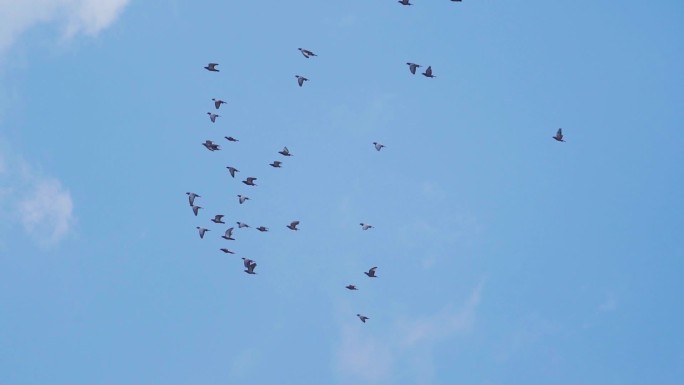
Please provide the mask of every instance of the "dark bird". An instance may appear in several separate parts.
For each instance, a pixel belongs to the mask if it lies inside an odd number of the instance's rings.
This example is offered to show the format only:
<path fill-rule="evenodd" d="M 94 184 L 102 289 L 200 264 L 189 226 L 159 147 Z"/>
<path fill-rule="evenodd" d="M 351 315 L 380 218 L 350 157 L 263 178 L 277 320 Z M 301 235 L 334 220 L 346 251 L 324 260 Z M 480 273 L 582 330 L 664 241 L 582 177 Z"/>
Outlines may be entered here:
<path fill-rule="evenodd" d="M 281 151 L 279 151 L 279 155 L 280 154 L 284 156 L 291 156 L 291 155 L 287 147 L 283 147 L 285 148 Z"/>
<path fill-rule="evenodd" d="M 362 230 L 367 230 L 375 227 L 369 224 L 364 223 L 360 223 L 360 224 L 362 228 Z"/>
<path fill-rule="evenodd" d="M 409 65 L 409 68 L 410 72 L 415 75 L 416 71 L 416 69 L 421 67 L 421 65 L 414 63 L 409 63 L 411 62 L 405 64 Z"/>
<path fill-rule="evenodd" d="M 302 87 L 304 82 L 310 80 L 304 77 L 299 75 L 295 75 L 297 79 L 297 81 L 300 87 Z"/>
<path fill-rule="evenodd" d="M 300 48 L 297 49 L 302 53 L 305 58 L 308 58 L 314 56 L 318 56 L 312 52 L 312 51 Z"/>
<path fill-rule="evenodd" d="M 229 166 L 225 167 L 227 168 L 230 174 L 233 178 L 235 177 L 235 173 L 238 172 L 239 172 L 239 170 L 233 167 Z"/>
<path fill-rule="evenodd" d="M 225 224 L 225 222 L 221 219 L 225 216 L 223 215 L 215 215 L 215 216 L 211 221 L 218 224 Z"/>
<path fill-rule="evenodd" d="M 275 162 L 268 164 L 271 166 L 275 168 L 281 168 L 281 166 L 282 162 L 280 161 L 273 161 Z"/>
<path fill-rule="evenodd" d="M 238 228 L 249 228 L 250 226 L 248 224 L 244 223 L 237 221 L 239 222 L 236 222 L 238 226 Z"/>
<path fill-rule="evenodd" d="M 360 320 L 364 323 L 366 323 L 366 319 L 367 320 L 370 318 L 364 315 L 358 314 L 357 313 L 357 318 L 358 316 Z"/>
<path fill-rule="evenodd" d="M 211 230 L 201 227 L 197 226 L 196 228 L 198 229 L 200 238 L 203 238 L 205 234 L 206 231 L 210 231 Z"/>
<path fill-rule="evenodd" d="M 245 272 L 249 274 L 256 274 L 254 271 L 254 270 L 257 265 L 253 260 L 246 258 L 243 257 L 243 263 L 246 268 Z"/>
<path fill-rule="evenodd" d="M 243 183 L 250 186 L 258 186 L 253 182 L 258 178 L 253 177 L 249 177 L 245 180 L 241 182 Z"/>
<path fill-rule="evenodd" d="M 202 207 L 194 205 L 191 206 L 191 207 L 195 216 L 199 215 L 198 214 L 198 210 L 201 209 L 202 209 Z"/>
<path fill-rule="evenodd" d="M 202 145 L 206 147 L 208 150 L 213 151 L 220 150 L 220 146 L 218 144 L 212 143 L 214 142 L 210 140 L 206 140 Z"/>
<path fill-rule="evenodd" d="M 237 142 L 240 141 L 231 136 L 225 136 L 224 138 L 231 142 Z"/>
<path fill-rule="evenodd" d="M 463 0 L 450 0 L 453 2 L 460 2 Z"/>
<path fill-rule="evenodd" d="M 423 75 L 427 77 L 432 78 L 437 77 L 432 74 L 433 71 L 430 65 L 426 70 L 426 71 L 422 73 Z"/>
<path fill-rule="evenodd" d="M 232 233 L 234 228 L 232 227 L 226 230 L 224 235 L 221 237 L 227 240 L 236 240 L 232 237 Z"/>
<path fill-rule="evenodd" d="M 220 99 L 218 99 L 212 98 L 212 101 L 214 101 L 215 108 L 218 109 L 219 109 L 222 104 L 226 104 L 226 102 Z"/>
<path fill-rule="evenodd" d="M 237 196 L 239 199 L 239 203 L 242 204 L 247 200 L 250 200 L 250 198 L 246 196 L 241 195 L 237 195 Z"/>
<path fill-rule="evenodd" d="M 353 290 L 358 290 L 356 286 L 351 284 L 344 287 L 348 288 L 346 289 Z"/>
<path fill-rule="evenodd" d="M 410 0 L 400 0 L 397 2 L 403 5 L 413 5 L 408 1 Z"/>
<path fill-rule="evenodd" d="M 207 69 L 209 71 L 215 72 L 219 72 L 219 70 L 215 68 L 218 64 L 219 63 L 209 63 L 208 65 L 203 68 Z"/>
<path fill-rule="evenodd" d="M 193 206 L 195 198 L 201 198 L 201 196 L 195 193 L 191 192 L 186 192 L 186 193 L 188 196 L 190 206 Z"/>
<path fill-rule="evenodd" d="M 262 226 L 255 228 L 261 232 L 267 232 L 268 230 L 268 228 L 263 226 Z"/>
<path fill-rule="evenodd" d="M 373 278 L 378 277 L 375 274 L 375 272 L 377 268 L 377 266 L 375 267 L 370 268 L 368 272 L 364 272 L 368 277 Z"/>
<path fill-rule="evenodd" d="M 224 252 L 224 253 L 231 254 L 235 254 L 234 252 L 226 248 L 221 248 L 220 250 Z"/>
<path fill-rule="evenodd" d="M 377 142 L 373 142 L 373 144 L 376 150 L 379 151 L 384 147 L 386 146 L 382 144 Z"/>
<path fill-rule="evenodd" d="M 209 112 L 207 112 L 212 123 L 215 123 L 217 117 L 220 117 L 220 115 Z"/>
<path fill-rule="evenodd" d="M 563 139 L 562 128 L 559 128 L 555 136 L 552 137 L 557 141 L 562 142 L 566 142 Z"/>
<path fill-rule="evenodd" d="M 300 230 L 297 227 L 297 225 L 301 222 L 296 220 L 294 221 L 292 221 L 289 225 L 285 226 L 292 230 Z"/>

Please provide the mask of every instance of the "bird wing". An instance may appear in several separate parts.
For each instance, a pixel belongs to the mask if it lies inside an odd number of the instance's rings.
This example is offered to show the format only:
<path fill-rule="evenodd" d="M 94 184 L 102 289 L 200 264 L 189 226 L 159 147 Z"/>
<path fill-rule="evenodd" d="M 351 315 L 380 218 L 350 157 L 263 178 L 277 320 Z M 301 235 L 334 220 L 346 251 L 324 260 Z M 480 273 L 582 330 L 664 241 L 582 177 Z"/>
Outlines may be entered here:
<path fill-rule="evenodd" d="M 432 70 L 430 65 L 426 70 L 426 74 L 429 76 L 432 75 Z"/>
<path fill-rule="evenodd" d="M 562 137 L 563 136 L 562 132 L 562 128 L 559 128 L 556 135 L 559 137 Z"/>

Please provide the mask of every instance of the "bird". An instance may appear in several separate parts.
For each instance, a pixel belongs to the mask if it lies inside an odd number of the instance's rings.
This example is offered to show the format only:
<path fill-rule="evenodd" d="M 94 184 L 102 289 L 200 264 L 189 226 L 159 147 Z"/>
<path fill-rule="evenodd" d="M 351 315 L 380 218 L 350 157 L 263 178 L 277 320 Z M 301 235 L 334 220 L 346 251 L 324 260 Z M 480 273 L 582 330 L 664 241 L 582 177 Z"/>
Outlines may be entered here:
<path fill-rule="evenodd" d="M 366 223 L 360 223 L 361 227 L 362 225 L 362 230 L 367 230 L 371 228 L 373 228 L 375 227 L 371 225 Z"/>
<path fill-rule="evenodd" d="M 217 117 L 220 117 L 220 115 L 209 112 L 207 112 L 212 123 L 215 123 Z"/>
<path fill-rule="evenodd" d="M 351 284 L 344 287 L 348 288 L 346 289 L 353 290 L 358 290 L 358 288 L 354 285 Z"/>
<path fill-rule="evenodd" d="M 227 168 L 230 174 L 233 178 L 235 177 L 235 173 L 238 172 L 239 172 L 239 170 L 231 166 L 227 166 L 226 168 Z"/>
<path fill-rule="evenodd" d="M 239 222 L 236 222 L 239 228 L 249 228 L 250 226 L 248 224 L 244 223 L 237 221 Z"/>
<path fill-rule="evenodd" d="M 254 271 L 254 270 L 257 265 L 253 260 L 246 258 L 242 257 L 244 265 L 246 268 L 245 272 L 249 274 L 256 274 Z"/>
<path fill-rule="evenodd" d="M 289 228 L 289 229 L 297 231 L 298 230 L 297 225 L 301 222 L 297 220 L 294 220 L 296 221 L 292 221 L 289 225 L 285 226 Z"/>
<path fill-rule="evenodd" d="M 196 228 L 198 229 L 200 238 L 202 239 L 204 236 L 206 231 L 210 231 L 211 230 L 201 227 L 197 226 Z"/>
<path fill-rule="evenodd" d="M 202 145 L 206 147 L 208 150 L 213 151 L 220 150 L 220 146 L 218 144 L 212 143 L 214 142 L 210 140 L 206 140 Z"/>
<path fill-rule="evenodd" d="M 250 198 L 246 196 L 241 195 L 237 195 L 237 196 L 239 199 L 239 203 L 242 204 L 247 200 L 250 200 Z"/>
<path fill-rule="evenodd" d="M 450 0 L 453 2 L 460 2 L 463 0 Z"/>
<path fill-rule="evenodd" d="M 215 68 L 215 67 L 220 64 L 216 63 L 209 63 L 208 65 L 203 68 L 207 69 L 209 71 L 215 72 L 219 72 L 219 70 Z"/>
<path fill-rule="evenodd" d="M 250 186 L 258 186 L 253 182 L 258 178 L 253 177 L 249 177 L 245 180 L 241 182 L 243 183 Z"/>
<path fill-rule="evenodd" d="M 188 196 L 190 206 L 193 206 L 195 198 L 201 198 L 201 196 L 193 192 L 186 192 L 186 193 Z"/>
<path fill-rule="evenodd" d="M 234 252 L 226 248 L 221 248 L 220 250 L 224 252 L 224 253 L 231 254 L 235 254 Z"/>
<path fill-rule="evenodd" d="M 301 48 L 298 48 L 298 50 L 302 53 L 305 58 L 308 58 L 314 56 L 318 56 L 312 52 L 312 51 Z"/>
<path fill-rule="evenodd" d="M 377 142 L 373 142 L 374 145 L 376 150 L 379 151 L 384 147 L 386 146 L 382 144 Z"/>
<path fill-rule="evenodd" d="M 236 240 L 232 237 L 232 233 L 234 228 L 232 227 L 231 227 L 227 229 L 222 237 L 223 238 L 227 240 Z"/>
<path fill-rule="evenodd" d="M 400 0 L 397 2 L 403 5 L 413 5 L 408 1 L 410 0 Z"/>
<path fill-rule="evenodd" d="M 202 207 L 194 205 L 191 206 L 191 207 L 195 216 L 199 215 L 198 214 L 198 210 L 201 209 L 202 209 Z"/>
<path fill-rule="evenodd" d="M 304 77 L 299 75 L 295 75 L 297 79 L 299 86 L 302 87 L 304 82 L 310 80 Z"/>
<path fill-rule="evenodd" d="M 218 109 L 219 109 L 222 104 L 226 104 L 226 102 L 220 99 L 218 99 L 212 98 L 212 101 L 214 101 L 215 108 Z"/>
<path fill-rule="evenodd" d="M 358 316 L 360 320 L 364 323 L 366 323 L 366 319 L 367 320 L 370 318 L 364 315 L 358 314 L 357 313 L 357 318 Z"/>
<path fill-rule="evenodd" d="M 255 228 L 261 232 L 267 232 L 268 230 L 268 228 L 263 226 L 262 226 Z"/>
<path fill-rule="evenodd" d="M 555 136 L 552 137 L 557 141 L 562 142 L 566 142 L 563 139 L 562 128 L 559 128 Z"/>
<path fill-rule="evenodd" d="M 287 147 L 284 147 L 282 151 L 279 151 L 279 155 L 280 154 L 284 156 L 292 156 L 289 151 Z"/>
<path fill-rule="evenodd" d="M 211 221 L 218 224 L 225 224 L 225 222 L 221 219 L 225 216 L 223 215 L 215 215 L 215 216 Z"/>
<path fill-rule="evenodd" d="M 275 168 L 281 168 L 281 165 L 282 163 L 283 162 L 275 160 L 277 161 L 273 161 L 275 162 L 268 164 L 271 166 Z"/>
<path fill-rule="evenodd" d="M 225 136 L 224 138 L 228 140 L 228 141 L 235 142 L 236 142 L 240 141 L 236 139 L 231 136 Z"/>
<path fill-rule="evenodd" d="M 375 272 L 377 268 L 377 266 L 370 268 L 368 272 L 364 272 L 368 277 L 373 278 L 378 277 L 375 274 Z"/>
<path fill-rule="evenodd" d="M 425 72 L 422 73 L 423 75 L 427 77 L 432 78 L 437 77 L 432 74 L 432 69 L 429 65 Z"/>
<path fill-rule="evenodd" d="M 421 65 L 414 63 L 408 62 L 407 65 L 409 65 L 409 69 L 411 73 L 415 75 L 416 71 L 416 69 L 421 67 Z"/>

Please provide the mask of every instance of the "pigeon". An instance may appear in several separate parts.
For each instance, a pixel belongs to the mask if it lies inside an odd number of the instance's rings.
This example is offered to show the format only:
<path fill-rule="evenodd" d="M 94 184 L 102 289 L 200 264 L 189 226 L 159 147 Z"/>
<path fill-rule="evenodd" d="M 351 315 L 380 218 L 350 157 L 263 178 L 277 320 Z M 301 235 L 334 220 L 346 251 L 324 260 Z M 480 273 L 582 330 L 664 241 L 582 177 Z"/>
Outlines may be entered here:
<path fill-rule="evenodd" d="M 244 223 L 237 221 L 239 222 L 236 222 L 239 228 L 249 228 L 250 226 L 248 224 Z"/>
<path fill-rule="evenodd" d="M 373 142 L 374 145 L 376 150 L 379 151 L 384 147 L 386 146 L 382 144 L 377 142 Z"/>
<path fill-rule="evenodd" d="M 247 269 L 245 270 L 244 271 L 249 274 L 256 274 L 254 271 L 254 270 L 257 265 L 253 260 L 246 258 L 242 257 L 244 265 Z"/>
<path fill-rule="evenodd" d="M 378 277 L 375 274 L 375 272 L 377 268 L 377 266 L 375 267 L 370 268 L 368 272 L 364 272 L 368 277 L 373 278 Z"/>
<path fill-rule="evenodd" d="M 221 219 L 225 216 L 223 215 L 215 215 L 215 216 L 211 221 L 218 224 L 225 224 L 225 222 Z"/>
<path fill-rule="evenodd" d="M 562 142 L 566 142 L 563 139 L 562 128 L 559 128 L 555 136 L 552 137 L 557 141 Z"/>
<path fill-rule="evenodd" d="M 232 233 L 234 228 L 232 227 L 226 230 L 224 235 L 221 237 L 227 240 L 236 240 L 232 237 Z"/>
<path fill-rule="evenodd" d="M 310 80 L 304 77 L 299 75 L 295 75 L 297 79 L 299 86 L 302 87 L 304 82 Z"/>
<path fill-rule="evenodd" d="M 218 99 L 212 98 L 212 101 L 214 101 L 215 108 L 218 109 L 219 109 L 222 104 L 226 104 L 226 102 L 220 99 Z"/>
<path fill-rule="evenodd" d="M 233 167 L 229 166 L 225 167 L 227 168 L 230 174 L 233 178 L 235 177 L 235 173 L 238 172 L 239 172 L 239 170 Z"/>
<path fill-rule="evenodd" d="M 275 168 L 281 168 L 281 166 L 282 162 L 280 161 L 273 161 L 275 162 L 268 164 L 271 166 Z"/>
<path fill-rule="evenodd" d="M 249 177 L 245 180 L 241 182 L 243 183 L 250 186 L 258 186 L 253 182 L 258 178 L 253 177 Z"/>
<path fill-rule="evenodd" d="M 267 232 L 268 230 L 268 228 L 263 226 L 262 226 L 255 228 L 261 232 Z"/>
<path fill-rule="evenodd" d="M 215 68 L 218 64 L 219 63 L 209 63 L 208 65 L 203 68 L 207 69 L 209 71 L 215 72 L 219 72 L 219 70 Z"/>
<path fill-rule="evenodd" d="M 195 216 L 199 215 L 198 214 L 198 210 L 201 209 L 202 209 L 202 207 L 194 205 L 191 206 L 191 207 Z"/>
<path fill-rule="evenodd" d="M 432 78 L 437 77 L 432 74 L 432 69 L 429 65 L 425 72 L 422 73 L 423 75 L 427 77 Z"/>
<path fill-rule="evenodd" d="M 220 117 L 220 115 L 209 112 L 207 112 L 212 123 L 215 123 L 217 117 Z"/>
<path fill-rule="evenodd" d="M 235 254 L 234 252 L 226 248 L 221 248 L 220 250 L 224 252 L 224 253 L 231 254 Z"/>
<path fill-rule="evenodd" d="M 280 154 L 284 156 L 291 156 L 291 155 L 287 147 L 284 147 L 282 151 L 279 151 Z"/>
<path fill-rule="evenodd" d="M 348 288 L 346 289 L 353 290 L 358 290 L 358 288 L 354 285 L 351 284 L 344 287 Z"/>
<path fill-rule="evenodd" d="M 408 62 L 407 65 L 409 65 L 409 69 L 411 73 L 415 75 L 416 71 L 417 68 L 421 67 L 421 65 L 413 63 Z"/>
<path fill-rule="evenodd" d="M 314 56 L 318 56 L 312 52 L 312 51 L 300 48 L 297 49 L 302 53 L 305 58 L 308 58 Z"/>
<path fill-rule="evenodd" d="M 225 136 L 224 138 L 231 142 L 237 142 L 240 141 L 236 139 L 231 136 Z"/>
<path fill-rule="evenodd" d="M 206 147 L 208 150 L 213 151 L 220 150 L 220 146 L 218 144 L 212 143 L 214 142 L 210 140 L 206 140 L 202 145 Z"/>
<path fill-rule="evenodd" d="M 360 320 L 364 323 L 366 323 L 366 319 L 367 320 L 370 318 L 364 315 L 358 314 L 357 313 L 357 318 L 358 316 Z"/>
<path fill-rule="evenodd" d="M 453 2 L 460 2 L 463 0 L 450 0 Z"/>
<path fill-rule="evenodd" d="M 193 206 L 195 198 L 201 197 L 201 196 L 195 193 L 191 192 L 186 192 L 186 193 L 188 196 L 190 206 Z"/>
<path fill-rule="evenodd" d="M 362 230 L 367 230 L 371 228 L 373 228 L 375 227 L 369 224 L 364 223 L 360 223 L 361 227 L 362 225 Z"/>
<path fill-rule="evenodd" d="M 239 203 L 242 204 L 247 200 L 250 200 L 250 198 L 246 196 L 241 195 L 237 195 L 237 196 L 239 199 Z"/>
<path fill-rule="evenodd" d="M 204 235 L 206 231 L 210 231 L 211 230 L 201 227 L 197 226 L 196 228 L 198 229 L 200 238 L 203 239 Z"/>
<path fill-rule="evenodd" d="M 414 5 L 410 3 L 409 0 L 400 0 L 397 2 L 403 5 Z"/>
<path fill-rule="evenodd" d="M 289 228 L 289 229 L 297 231 L 298 230 L 297 225 L 301 222 L 296 220 L 294 221 L 292 221 L 289 225 L 285 226 Z"/>

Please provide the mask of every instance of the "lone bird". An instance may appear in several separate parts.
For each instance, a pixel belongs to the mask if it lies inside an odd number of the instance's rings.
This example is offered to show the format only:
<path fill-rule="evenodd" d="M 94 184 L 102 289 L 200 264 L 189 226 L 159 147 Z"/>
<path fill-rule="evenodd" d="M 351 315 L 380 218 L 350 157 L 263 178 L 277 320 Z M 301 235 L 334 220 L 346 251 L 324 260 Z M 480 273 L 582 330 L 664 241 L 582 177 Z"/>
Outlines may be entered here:
<path fill-rule="evenodd" d="M 231 142 L 237 142 L 240 141 L 231 136 L 225 136 L 224 138 Z"/>
<path fill-rule="evenodd" d="M 300 87 L 302 87 L 305 81 L 306 81 L 310 80 L 304 77 L 299 75 L 295 75 L 297 79 L 297 81 Z"/>
<path fill-rule="evenodd" d="M 245 180 L 241 182 L 243 183 L 250 186 L 258 186 L 253 182 L 258 178 L 253 177 L 249 177 Z"/>
<path fill-rule="evenodd" d="M 281 165 L 282 163 L 283 162 L 275 160 L 277 161 L 273 161 L 275 162 L 268 164 L 271 166 L 275 168 L 281 168 Z"/>
<path fill-rule="evenodd" d="M 370 268 L 368 272 L 364 272 L 364 274 L 371 278 L 373 278 L 378 277 L 375 274 L 375 272 L 377 268 L 377 266 L 375 267 Z"/>
<path fill-rule="evenodd" d="M 232 237 L 232 233 L 234 228 L 232 227 L 227 229 L 222 237 L 223 238 L 227 240 L 236 240 Z"/>
<path fill-rule="evenodd" d="M 429 78 L 432 78 L 437 77 L 432 74 L 433 71 L 430 65 L 426 70 L 426 71 L 422 73 L 425 76 Z"/>
<path fill-rule="evenodd" d="M 218 224 L 225 224 L 225 222 L 221 219 L 225 216 L 223 215 L 215 215 L 215 216 L 211 221 Z"/>
<path fill-rule="evenodd" d="M 563 139 L 562 128 L 559 128 L 555 136 L 552 137 L 557 141 L 562 142 L 566 142 Z"/>
<path fill-rule="evenodd" d="M 292 156 L 289 151 L 287 147 L 284 147 L 282 151 L 279 151 L 279 155 L 280 154 L 284 156 Z"/>
<path fill-rule="evenodd" d="M 244 223 L 237 221 L 239 222 L 236 222 L 239 228 L 249 228 L 250 226 L 248 224 Z"/>
<path fill-rule="evenodd" d="M 297 220 L 294 220 L 296 221 L 292 221 L 289 225 L 285 226 L 289 228 L 289 229 L 297 231 L 298 230 L 297 225 L 301 222 Z"/>
<path fill-rule="evenodd" d="M 298 48 L 298 50 L 302 53 L 305 58 L 308 58 L 314 56 L 318 56 L 312 52 L 312 51 L 301 48 Z"/>
<path fill-rule="evenodd" d="M 260 226 L 256 228 L 258 231 L 263 232 L 267 232 L 268 230 L 268 228 L 263 226 Z"/>
<path fill-rule="evenodd" d="M 227 166 L 226 168 L 227 168 L 230 174 L 233 178 L 235 177 L 235 173 L 238 172 L 239 172 L 239 170 L 231 166 Z"/>
<path fill-rule="evenodd" d="M 188 196 L 190 206 L 193 206 L 195 198 L 201 198 L 201 196 L 193 192 L 186 192 L 186 193 Z"/>
<path fill-rule="evenodd" d="M 220 150 L 220 146 L 218 144 L 212 143 L 214 142 L 210 140 L 206 140 L 202 145 L 206 147 L 208 150 L 213 151 Z"/>
<path fill-rule="evenodd" d="M 408 6 L 413 5 L 408 1 L 410 0 L 400 0 L 397 2 L 403 5 L 410 5 Z"/>
<path fill-rule="evenodd" d="M 416 71 L 416 69 L 421 67 L 421 65 L 414 63 L 408 62 L 407 65 L 409 65 L 409 69 L 411 73 L 415 75 Z"/>
<path fill-rule="evenodd" d="M 353 290 L 358 290 L 358 288 L 354 285 L 351 284 L 344 287 L 348 288 L 346 289 Z"/>
<path fill-rule="evenodd" d="M 224 252 L 224 253 L 231 254 L 235 254 L 234 252 L 226 248 L 221 248 L 220 250 Z"/>
<path fill-rule="evenodd" d="M 226 102 L 220 99 L 218 99 L 212 98 L 212 101 L 214 101 L 215 108 L 218 109 L 219 109 L 222 104 L 226 104 Z"/>
<path fill-rule="evenodd" d="M 198 214 L 198 210 L 203 208 L 200 206 L 192 205 L 191 207 L 195 216 L 199 215 Z"/>
<path fill-rule="evenodd" d="M 237 195 L 237 196 L 239 199 L 239 203 L 242 204 L 246 201 L 249 200 L 250 200 L 250 198 L 246 196 L 241 195 Z"/>
<path fill-rule="evenodd" d="M 373 228 L 375 227 L 371 225 L 366 223 L 360 223 L 360 224 L 362 228 L 362 230 L 367 230 L 371 228 Z"/>
<path fill-rule="evenodd" d="M 358 316 L 360 320 L 364 323 L 366 323 L 366 319 L 367 320 L 370 318 L 364 315 L 358 314 L 357 313 L 357 318 Z"/>
<path fill-rule="evenodd" d="M 243 256 L 243 263 L 246 268 L 245 272 L 249 274 L 256 274 L 254 271 L 255 267 L 257 266 L 256 262 L 248 258 L 244 258 Z"/>
<path fill-rule="evenodd" d="M 209 112 L 207 112 L 212 123 L 215 123 L 217 117 L 220 117 L 220 115 Z"/>
<path fill-rule="evenodd" d="M 219 70 L 215 68 L 218 64 L 219 63 L 209 63 L 208 65 L 203 68 L 207 69 L 208 71 L 215 72 L 220 72 Z"/>
<path fill-rule="evenodd" d="M 209 231 L 211 230 L 201 227 L 197 226 L 196 228 L 198 229 L 200 238 L 203 239 L 205 232 Z"/>
<path fill-rule="evenodd" d="M 379 151 L 384 147 L 386 146 L 382 144 L 377 142 L 373 142 L 374 146 L 377 151 Z"/>

